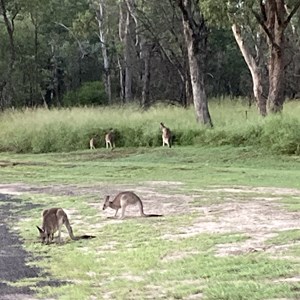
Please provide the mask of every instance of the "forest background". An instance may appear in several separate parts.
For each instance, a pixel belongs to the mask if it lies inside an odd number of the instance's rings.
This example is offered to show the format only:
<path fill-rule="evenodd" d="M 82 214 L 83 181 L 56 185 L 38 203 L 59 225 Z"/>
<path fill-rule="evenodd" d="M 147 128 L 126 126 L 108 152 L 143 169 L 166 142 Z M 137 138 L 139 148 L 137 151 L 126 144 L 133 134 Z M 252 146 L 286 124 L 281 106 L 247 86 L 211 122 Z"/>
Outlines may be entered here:
<path fill-rule="evenodd" d="M 142 112 L 160 103 L 170 104 L 185 108 L 193 106 L 197 122 L 212 127 L 216 124 L 225 129 L 224 123 L 241 124 L 257 109 L 257 115 L 264 116 L 282 112 L 286 101 L 299 98 L 300 88 L 299 11 L 300 1 L 239 1 L 183 0 L 150 1 L 134 0 L 46 1 L 0 0 L 0 69 L 0 105 L 2 110 L 20 108 L 44 108 L 49 109 L 79 106 L 121 106 L 127 116 L 134 115 L 128 105 L 139 107 Z M 63 110 L 61 119 L 45 114 L 37 124 L 30 124 L 44 136 L 49 130 L 47 119 L 61 126 L 52 132 L 80 132 L 69 138 L 69 148 L 36 147 L 27 143 L 33 139 L 27 134 L 22 140 L 2 143 L 2 150 L 14 150 L 18 152 L 34 151 L 38 152 L 81 149 L 92 136 L 102 134 L 110 127 L 121 126 L 119 134 L 125 136 L 120 146 L 128 145 L 127 141 L 138 135 L 141 146 L 158 145 L 157 134 L 149 140 L 150 135 L 140 138 L 141 133 L 150 121 L 133 124 L 131 134 L 115 121 L 94 124 L 83 130 L 70 130 L 69 124 L 61 125 L 68 114 Z M 270 127 L 276 135 L 269 138 L 271 142 L 278 141 L 277 135 L 282 127 L 287 144 L 283 146 L 285 153 L 298 153 L 299 147 L 298 129 L 300 125 L 295 114 L 298 106 L 296 101 L 291 107 L 293 119 L 272 119 Z M 252 117 L 251 129 L 246 132 L 236 126 L 236 131 L 225 143 L 234 144 L 251 139 L 254 144 L 261 143 L 266 121 Z M 32 114 L 14 115 L 14 123 L 9 113 L 2 121 L 2 128 L 7 129 L 0 139 L 5 140 L 12 134 L 22 136 L 28 118 L 32 118 Z M 199 132 L 181 141 L 182 132 L 177 132 L 177 144 L 192 144 L 197 140 L 204 144 L 214 140 L 220 140 L 218 130 L 203 137 Z M 175 126 L 171 117 L 172 111 L 167 109 L 160 117 L 154 118 L 153 122 L 169 120 L 175 130 L 184 128 L 178 122 Z M 219 113 L 211 112 L 218 117 L 211 118 L 207 99 L 212 110 L 219 104 L 223 104 L 223 124 L 219 118 Z M 178 113 L 185 121 L 195 117 L 181 109 Z M 235 106 L 224 108 L 224 104 L 238 100 L 242 106 L 237 110 Z M 82 125 L 79 120 L 90 117 L 82 114 L 68 117 Z M 120 111 L 109 112 L 120 120 Z M 146 119 L 152 119 L 151 112 Z M 76 145 L 71 141 L 80 140 Z M 239 139 L 236 134 L 243 135 Z M 39 135 L 34 131 L 33 136 Z"/>

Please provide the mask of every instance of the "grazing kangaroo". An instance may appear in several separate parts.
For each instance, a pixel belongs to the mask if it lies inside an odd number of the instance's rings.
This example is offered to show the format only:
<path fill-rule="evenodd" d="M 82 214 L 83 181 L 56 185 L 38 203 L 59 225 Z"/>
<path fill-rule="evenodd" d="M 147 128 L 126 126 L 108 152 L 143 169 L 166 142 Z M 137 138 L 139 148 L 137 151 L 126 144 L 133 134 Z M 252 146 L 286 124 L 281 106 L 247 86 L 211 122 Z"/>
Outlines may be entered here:
<path fill-rule="evenodd" d="M 168 128 L 161 122 L 160 125 L 160 127 L 162 131 L 162 139 L 163 143 L 162 146 L 165 146 L 165 143 L 170 149 L 171 147 L 171 130 Z"/>
<path fill-rule="evenodd" d="M 149 214 L 145 214 L 143 209 L 143 205 L 141 200 L 134 192 L 126 191 L 118 194 L 117 195 L 112 201 L 108 200 L 111 199 L 109 195 L 105 197 L 104 205 L 103 206 L 103 210 L 104 210 L 108 207 L 109 207 L 116 210 L 115 216 L 116 218 L 119 209 L 121 208 L 122 212 L 120 219 L 124 219 L 125 217 L 125 210 L 128 205 L 133 205 L 138 204 L 140 212 L 141 217 L 159 217 L 163 215 Z"/>
<path fill-rule="evenodd" d="M 105 136 L 106 148 L 110 148 L 109 147 L 112 149 L 115 148 L 115 135 L 113 129 L 111 129 Z"/>
<path fill-rule="evenodd" d="M 96 149 L 94 143 L 95 142 L 94 138 L 91 138 L 90 141 L 90 147 L 91 151 L 92 149 Z"/>
<path fill-rule="evenodd" d="M 54 237 L 54 233 L 58 231 L 58 236 L 59 244 L 61 241 L 61 229 L 64 224 L 67 229 L 69 234 L 69 235 L 72 240 L 76 240 L 83 239 L 92 238 L 95 236 L 84 235 L 77 237 L 74 236 L 72 228 L 68 219 L 67 215 L 62 208 L 52 208 L 48 209 L 45 209 L 42 213 L 42 227 L 41 229 L 38 225 L 37 227 L 39 231 L 40 235 L 40 238 L 42 242 L 48 244 L 52 241 Z"/>

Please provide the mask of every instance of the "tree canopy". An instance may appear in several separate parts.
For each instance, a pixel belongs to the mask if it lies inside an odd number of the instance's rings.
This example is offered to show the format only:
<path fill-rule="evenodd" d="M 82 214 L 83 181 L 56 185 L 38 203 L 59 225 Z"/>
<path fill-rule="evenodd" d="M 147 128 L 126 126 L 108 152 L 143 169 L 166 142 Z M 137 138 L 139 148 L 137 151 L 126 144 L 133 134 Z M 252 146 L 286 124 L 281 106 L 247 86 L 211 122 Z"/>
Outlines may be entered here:
<path fill-rule="evenodd" d="M 184 106 L 194 102 L 187 43 L 184 35 L 183 16 L 177 1 L 105 0 L 52 0 L 46 1 L 0 0 L 0 104 L 2 109 L 8 107 L 81 105 L 81 101 L 71 98 L 82 89 L 104 89 L 99 94 L 99 98 L 85 99 L 84 104 L 101 105 L 112 103 L 138 102 L 146 108 L 156 101 L 174 102 Z M 286 97 L 292 98 L 300 95 L 299 39 L 299 1 L 260 0 L 242 1 L 184 0 L 194 8 L 199 7 L 207 28 L 207 39 L 205 49 L 205 63 L 202 67 L 204 87 L 208 98 L 222 96 L 255 98 L 258 102 L 265 100 L 271 112 L 280 110 Z M 236 33 L 247 48 L 247 52 L 260 79 L 260 89 L 255 90 L 252 70 L 238 42 Z M 278 60 L 275 38 L 274 24 L 280 23 L 279 15 L 284 23 L 280 56 L 283 60 Z M 280 66 L 285 79 L 276 85 L 282 88 L 275 91 L 269 78 L 276 76 L 276 66 Z M 278 107 L 274 108 L 267 100 L 272 98 Z M 92 91 L 85 95 L 97 95 Z M 273 69 L 270 59 L 273 54 Z M 232 25 L 237 29 L 234 35 Z M 100 84 L 86 84 L 96 81 Z M 107 99 L 103 101 L 103 91 Z"/>

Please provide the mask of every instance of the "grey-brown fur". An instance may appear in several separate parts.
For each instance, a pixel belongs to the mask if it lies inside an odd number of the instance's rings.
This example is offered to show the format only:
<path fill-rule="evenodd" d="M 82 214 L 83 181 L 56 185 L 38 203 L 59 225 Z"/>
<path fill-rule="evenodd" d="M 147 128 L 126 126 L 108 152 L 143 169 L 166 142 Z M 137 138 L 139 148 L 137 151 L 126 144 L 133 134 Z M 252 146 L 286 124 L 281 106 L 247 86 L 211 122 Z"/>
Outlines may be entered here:
<path fill-rule="evenodd" d="M 113 129 L 111 129 L 105 136 L 106 149 L 107 148 L 111 147 L 110 148 L 112 149 L 115 148 L 115 135 Z"/>
<path fill-rule="evenodd" d="M 116 218 L 119 209 L 121 208 L 121 214 L 120 219 L 124 219 L 125 217 L 125 211 L 127 206 L 130 205 L 135 205 L 137 204 L 139 208 L 140 214 L 143 217 L 157 217 L 162 215 L 149 215 L 144 213 L 143 204 L 141 200 L 134 192 L 126 191 L 124 192 L 120 192 L 111 202 L 110 200 L 110 196 L 106 196 L 104 201 L 103 210 L 104 210 L 109 207 L 116 210 L 115 216 Z"/>
<path fill-rule="evenodd" d="M 90 141 L 90 148 L 91 150 L 96 149 L 95 147 L 95 143 L 94 138 L 91 138 Z"/>
<path fill-rule="evenodd" d="M 58 237 L 59 243 L 61 240 L 61 229 L 64 224 L 67 229 L 69 234 L 69 235 L 72 240 L 77 240 L 74 236 L 72 228 L 68 219 L 67 215 L 62 208 L 52 208 L 48 209 L 45 209 L 42 213 L 42 228 L 41 228 L 37 226 L 38 229 L 40 233 L 40 237 L 42 242 L 48 244 L 53 240 L 54 235 L 58 230 Z"/>
<path fill-rule="evenodd" d="M 163 146 L 167 145 L 170 149 L 171 147 L 171 136 L 172 138 L 171 130 L 168 128 L 161 122 L 160 125 L 160 127 L 162 131 L 162 143 L 163 141 L 162 146 Z"/>

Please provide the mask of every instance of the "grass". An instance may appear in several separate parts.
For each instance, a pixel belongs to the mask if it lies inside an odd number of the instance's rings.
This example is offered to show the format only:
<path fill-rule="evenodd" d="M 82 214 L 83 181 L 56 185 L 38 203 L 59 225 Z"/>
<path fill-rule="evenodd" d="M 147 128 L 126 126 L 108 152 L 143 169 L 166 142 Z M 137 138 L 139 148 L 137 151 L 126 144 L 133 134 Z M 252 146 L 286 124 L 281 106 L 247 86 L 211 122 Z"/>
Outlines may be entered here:
<path fill-rule="evenodd" d="M 169 240 L 160 238 L 164 234 L 177 231 L 176 227 L 169 225 L 176 221 L 177 226 L 187 225 L 186 216 L 177 216 L 169 223 L 168 217 L 164 220 L 129 220 L 121 223 L 105 224 L 97 233 L 97 238 L 89 241 L 69 242 L 61 246 L 53 245 L 47 247 L 30 241 L 35 234 L 34 223 L 38 213 L 37 209 L 28 213 L 32 218 L 25 218 L 21 223 L 21 230 L 27 249 L 38 255 L 46 255 L 42 260 L 36 261 L 38 266 L 51 273 L 54 278 L 63 281 L 70 281 L 70 284 L 54 288 L 47 287 L 37 288 L 38 294 L 41 298 L 50 297 L 57 297 L 61 299 L 87 299 L 92 295 L 102 298 L 111 293 L 112 299 L 145 299 L 150 296 L 159 299 L 183 299 L 195 293 L 203 293 L 205 299 L 257 299 L 274 298 L 278 296 L 291 297 L 295 296 L 293 289 L 300 286 L 296 284 L 290 285 L 282 283 L 271 284 L 270 281 L 284 277 L 296 275 L 299 266 L 291 262 L 269 258 L 265 255 L 260 254 L 232 257 L 216 257 L 214 253 L 216 245 L 243 241 L 248 238 L 240 234 L 200 234 L 184 239 Z M 72 208 L 86 214 L 83 203 L 78 199 L 70 202 L 64 197 L 41 196 L 26 200 L 42 204 L 51 201 L 54 206 L 58 203 L 64 203 L 66 208 L 72 204 Z M 93 228 L 92 224 L 86 223 L 87 228 Z M 193 218 L 188 223 L 192 224 Z M 77 219 L 73 217 L 73 223 Z M 159 287 L 159 291 L 153 287 Z"/>
<path fill-rule="evenodd" d="M 282 245 L 295 242 L 300 240 L 300 229 L 295 229 L 291 230 L 286 230 L 278 233 L 277 236 L 267 241 L 270 244 Z"/>
<path fill-rule="evenodd" d="M 38 189 L 20 195 L 22 203 L 15 203 L 14 213 L 21 216 L 19 222 L 10 226 L 19 230 L 24 240 L 24 247 L 33 254 L 36 260 L 30 263 L 38 266 L 43 270 L 39 278 L 19 281 L 14 285 L 34 287 L 38 297 L 42 299 L 162 299 L 226 299 L 231 300 L 256 299 L 299 299 L 300 282 L 289 282 L 284 279 L 299 275 L 299 230 L 284 230 L 277 232 L 274 238 L 267 241 L 267 245 L 289 245 L 282 257 L 274 257 L 266 252 L 242 253 L 238 255 L 217 255 L 221 245 L 241 245 L 249 240 L 249 232 L 213 232 L 186 234 L 186 230 L 201 225 L 202 220 L 211 218 L 215 221 L 222 217 L 222 210 L 215 214 L 206 213 L 200 208 L 207 206 L 238 202 L 246 203 L 267 197 L 281 204 L 286 211 L 299 212 L 300 172 L 299 119 L 300 108 L 297 102 L 286 103 L 282 116 L 260 117 L 254 107 L 249 108 L 239 101 L 225 102 L 214 100 L 209 104 L 215 129 L 207 129 L 196 124 L 193 108 L 155 106 L 143 113 L 136 107 L 82 108 L 45 110 L 7 111 L 0 114 L 0 151 L 7 151 L 0 153 L 0 182 L 26 184 Z M 169 196 L 178 210 L 161 218 L 129 218 L 123 221 L 107 220 L 100 211 L 98 201 L 110 190 L 128 189 L 145 188 L 157 194 L 151 196 L 158 202 L 160 194 Z M 68 213 L 75 235 L 90 234 L 97 238 L 89 240 L 71 241 L 63 231 L 65 244 L 45 246 L 38 242 L 36 225 L 40 225 L 41 210 L 50 206 L 62 206 Z M 175 144 L 172 149 L 157 147 L 162 143 L 158 124 L 163 121 L 175 133 Z M 103 134 L 111 127 L 115 128 L 118 139 L 117 148 L 113 151 L 104 149 Z M 175 200 L 179 194 L 190 198 L 185 212 Z M 97 151 L 87 151 L 89 138 L 98 135 Z M 41 281 L 56 280 L 62 284 L 55 287 L 38 285 Z M 22 206 L 29 203 L 39 204 L 24 212 Z M 55 187 L 39 191 L 40 186 Z M 289 193 L 281 192 L 280 188 L 288 188 Z M 235 193 L 230 192 L 236 188 L 241 190 Z M 254 187 L 266 187 L 261 190 Z"/>
<path fill-rule="evenodd" d="M 184 234 L 184 228 L 190 228 L 204 216 L 197 208 L 215 203 L 223 204 L 229 201 L 255 201 L 256 197 L 274 197 L 274 201 L 281 201 L 286 208 L 299 211 L 297 191 L 292 189 L 290 197 L 279 193 L 253 191 L 234 194 L 225 191 L 215 192 L 214 189 L 226 186 L 231 188 L 254 187 L 300 188 L 299 157 L 267 154 L 249 147 L 237 148 L 224 146 L 215 148 L 203 147 L 175 147 L 171 149 L 153 148 L 125 148 L 108 151 L 101 149 L 94 151 L 77 151 L 69 153 L 25 154 L 1 153 L 0 158 L 2 165 L 0 179 L 2 183 L 27 183 L 36 187 L 40 185 L 56 185 L 59 189 L 38 194 L 27 193 L 20 196 L 23 202 L 15 204 L 15 213 L 23 216 L 14 227 L 19 229 L 24 240 L 25 248 L 38 258 L 34 263 L 48 273 L 30 281 L 21 281 L 16 284 L 32 286 L 42 280 L 54 279 L 62 282 L 61 286 L 35 286 L 36 292 L 41 299 L 53 298 L 62 299 L 134 299 L 188 299 L 193 296 L 197 299 L 227 299 L 231 300 L 250 299 L 274 299 L 279 298 L 298 299 L 300 286 L 299 282 L 285 282 L 285 278 L 299 275 L 300 265 L 296 258 L 299 253 L 299 245 L 286 250 L 295 258 L 274 258 L 263 252 L 221 256 L 217 255 L 218 245 L 243 243 L 250 237 L 244 232 L 216 233 L 197 233 L 190 236 Z M 103 197 L 103 193 L 111 187 L 146 186 L 152 181 L 177 182 L 182 184 L 157 186 L 154 191 L 170 195 L 178 193 L 192 196 L 189 203 L 195 210 L 166 216 L 162 218 L 135 218 L 116 222 L 107 220 L 93 204 Z M 65 244 L 45 246 L 37 242 L 37 226 L 41 221 L 41 210 L 50 206 L 63 206 L 68 213 L 75 235 L 88 234 L 96 235 L 95 239 L 71 242 L 64 231 Z M 279 232 L 274 239 L 268 241 L 269 245 L 288 244 L 297 239 L 300 230 Z M 22 211 L 22 205 L 30 203 L 39 204 L 28 211 Z M 85 194 L 80 194 L 76 188 L 84 188 Z M 73 194 L 61 195 L 67 190 Z M 102 190 L 99 195 L 95 188 Z"/>
<path fill-rule="evenodd" d="M 255 107 L 250 108 L 242 101 L 233 101 L 227 100 L 221 101 L 213 100 L 209 103 L 214 124 L 214 129 L 207 128 L 196 123 L 194 110 L 192 107 L 185 109 L 180 107 L 157 105 L 146 111 L 141 111 L 140 107 L 134 106 L 91 108 L 55 109 L 49 110 L 42 109 L 19 111 L 6 111 L 0 115 L 0 151 L 7 151 L 19 153 L 31 153 L 64 152 L 87 149 L 91 137 L 95 138 L 97 148 L 104 148 L 104 135 L 111 128 L 115 129 L 117 147 L 151 147 L 161 145 L 161 135 L 158 123 L 163 122 L 173 131 L 173 144 L 183 146 L 196 145 L 219 146 L 223 145 L 240 146 L 253 146 L 280 154 L 300 154 L 300 123 L 298 117 L 300 110 L 298 102 L 290 102 L 286 104 L 282 115 L 263 118 L 258 115 Z M 244 115 L 247 110 L 247 118 Z"/>
<path fill-rule="evenodd" d="M 250 147 L 238 148 L 224 146 L 215 148 L 203 147 L 176 147 L 169 149 L 158 148 L 154 149 L 144 148 L 135 149 L 131 148 L 117 149 L 113 151 L 108 151 L 101 149 L 94 151 L 85 151 L 57 154 L 42 154 L 38 155 L 28 154 L 23 155 L 6 153 L 0 154 L 0 159 L 5 167 L 1 168 L 0 182 L 15 182 L 17 178 L 22 178 L 22 182 L 39 184 L 58 183 L 74 183 L 84 185 L 96 185 L 100 182 L 126 184 L 157 180 L 178 181 L 183 182 L 188 189 L 204 188 L 208 185 L 227 185 L 266 186 L 300 188 L 299 157 L 272 155 L 257 151 Z"/>

